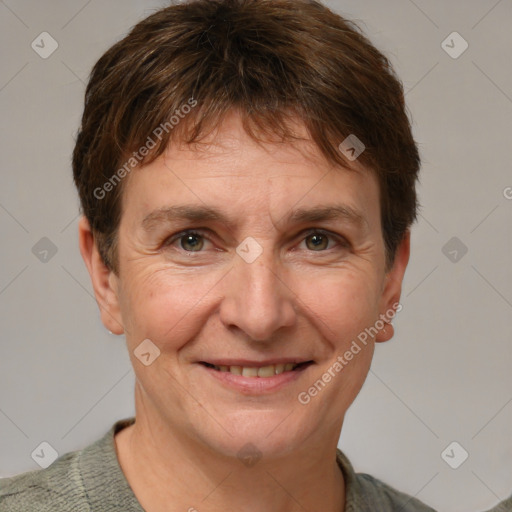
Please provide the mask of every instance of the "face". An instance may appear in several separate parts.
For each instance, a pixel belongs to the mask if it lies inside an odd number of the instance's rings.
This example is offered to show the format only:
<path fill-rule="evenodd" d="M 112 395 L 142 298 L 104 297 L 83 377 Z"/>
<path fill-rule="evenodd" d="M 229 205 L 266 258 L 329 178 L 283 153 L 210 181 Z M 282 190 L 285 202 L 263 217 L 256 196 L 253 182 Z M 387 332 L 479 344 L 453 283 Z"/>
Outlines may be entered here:
<path fill-rule="evenodd" d="M 125 334 L 139 389 L 137 410 L 220 453 L 233 454 L 249 441 L 268 454 L 278 454 L 331 436 L 336 444 L 346 409 L 358 394 L 369 369 L 375 343 L 371 335 L 348 360 L 344 356 L 355 340 L 398 300 L 409 249 L 402 249 L 391 272 L 386 274 L 384 244 L 381 231 L 378 184 L 373 174 L 359 166 L 354 171 L 329 165 L 309 140 L 291 144 L 257 144 L 244 131 L 234 113 L 200 146 L 172 146 L 152 164 L 133 171 L 124 184 L 122 217 L 118 237 L 119 275 L 109 274 L 106 293 L 101 317 L 109 330 Z M 146 367 L 135 355 L 144 339 L 159 348 L 160 355 Z M 306 136 L 299 122 L 296 129 Z M 145 356 L 147 363 L 155 356 Z"/>

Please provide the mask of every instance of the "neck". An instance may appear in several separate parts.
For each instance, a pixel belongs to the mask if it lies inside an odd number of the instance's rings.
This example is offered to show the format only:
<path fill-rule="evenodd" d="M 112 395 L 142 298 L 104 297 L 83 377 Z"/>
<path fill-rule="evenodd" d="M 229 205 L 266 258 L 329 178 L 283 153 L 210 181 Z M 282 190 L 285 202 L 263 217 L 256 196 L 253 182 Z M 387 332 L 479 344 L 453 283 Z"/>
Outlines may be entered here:
<path fill-rule="evenodd" d="M 345 490 L 342 472 L 336 461 L 336 444 L 327 446 L 314 440 L 284 456 L 270 460 L 264 457 L 252 464 L 232 457 L 226 457 L 202 445 L 177 429 L 169 426 L 152 417 L 150 422 L 146 414 L 137 414 L 136 423 L 116 434 L 115 441 L 120 465 L 134 493 L 144 510 L 148 512 L 216 512 L 220 510 L 243 510 L 247 512 L 266 512 L 270 510 L 281 512 L 302 512 L 306 510 L 324 510 L 328 512 L 344 512 Z"/>

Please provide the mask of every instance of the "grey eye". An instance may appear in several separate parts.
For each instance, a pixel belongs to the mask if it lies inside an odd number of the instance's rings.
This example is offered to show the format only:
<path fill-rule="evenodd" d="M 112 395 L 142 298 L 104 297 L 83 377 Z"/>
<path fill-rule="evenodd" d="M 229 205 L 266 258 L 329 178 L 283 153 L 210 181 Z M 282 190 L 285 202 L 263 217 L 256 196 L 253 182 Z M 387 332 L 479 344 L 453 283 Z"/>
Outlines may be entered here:
<path fill-rule="evenodd" d="M 326 235 L 319 233 L 314 234 L 310 235 L 306 238 L 306 244 L 308 248 L 315 251 L 322 250 L 326 249 L 328 247 L 329 241 L 328 237 Z M 307 242 L 311 240 L 311 243 Z"/>
<path fill-rule="evenodd" d="M 181 241 L 180 245 L 185 251 L 196 252 L 202 249 L 204 245 L 204 241 L 201 235 L 195 234 L 186 234 L 181 237 Z"/>

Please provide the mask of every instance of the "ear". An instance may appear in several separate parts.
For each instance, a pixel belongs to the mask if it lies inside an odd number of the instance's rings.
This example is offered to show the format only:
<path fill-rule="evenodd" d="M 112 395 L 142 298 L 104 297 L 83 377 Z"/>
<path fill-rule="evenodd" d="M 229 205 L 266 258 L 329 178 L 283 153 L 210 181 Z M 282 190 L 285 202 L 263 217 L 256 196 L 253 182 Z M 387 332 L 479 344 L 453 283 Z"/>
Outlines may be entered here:
<path fill-rule="evenodd" d="M 389 320 L 395 315 L 391 311 L 395 311 L 400 300 L 402 283 L 407 265 L 409 260 L 410 252 L 410 230 L 407 230 L 406 234 L 397 249 L 392 267 L 388 272 L 385 277 L 382 290 L 382 295 L 380 301 L 380 309 L 381 319 L 384 315 Z M 384 328 L 379 330 L 375 338 L 375 342 L 382 342 L 387 341 L 393 337 L 394 333 L 394 328 L 392 324 L 386 322 Z"/>
<path fill-rule="evenodd" d="M 124 329 L 120 309 L 118 295 L 118 277 L 103 262 L 96 245 L 93 234 L 88 221 L 86 217 L 82 216 L 78 225 L 80 251 L 89 273 L 100 312 L 102 322 L 107 329 L 111 332 L 119 335 L 124 333 Z"/>

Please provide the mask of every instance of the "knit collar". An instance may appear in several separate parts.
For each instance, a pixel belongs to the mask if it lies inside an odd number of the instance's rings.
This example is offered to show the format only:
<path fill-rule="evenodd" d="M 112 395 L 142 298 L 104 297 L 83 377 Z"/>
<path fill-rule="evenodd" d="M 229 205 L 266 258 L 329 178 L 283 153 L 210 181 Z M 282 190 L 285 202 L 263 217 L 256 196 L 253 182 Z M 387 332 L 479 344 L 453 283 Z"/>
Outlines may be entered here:
<path fill-rule="evenodd" d="M 103 437 L 81 451 L 78 463 L 86 494 L 91 505 L 91 510 L 99 510 L 103 509 L 136 512 L 144 512 L 128 482 L 120 466 L 117 456 L 116 447 L 114 438 L 117 433 L 135 422 L 135 416 L 117 421 Z M 357 481 L 355 472 L 349 460 L 338 448 L 336 458 L 344 476 L 346 501 L 344 512 L 355 512 Z M 97 468 L 107 468 L 104 474 L 98 475 Z"/>

